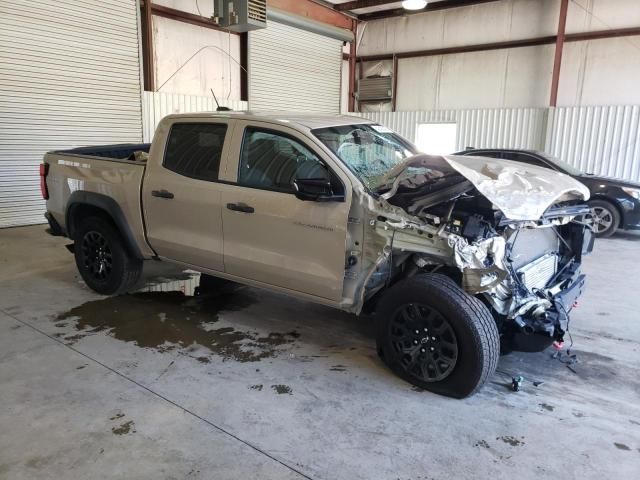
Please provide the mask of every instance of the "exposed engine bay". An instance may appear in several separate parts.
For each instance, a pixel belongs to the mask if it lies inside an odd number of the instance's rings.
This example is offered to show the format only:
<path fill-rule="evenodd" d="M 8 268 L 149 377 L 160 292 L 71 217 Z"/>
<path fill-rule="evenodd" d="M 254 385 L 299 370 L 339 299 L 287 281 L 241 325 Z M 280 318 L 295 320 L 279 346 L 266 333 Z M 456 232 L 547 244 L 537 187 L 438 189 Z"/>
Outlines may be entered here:
<path fill-rule="evenodd" d="M 370 224 L 369 239 L 379 246 L 385 244 L 366 282 L 364 300 L 375 298 L 375 293 L 391 282 L 424 271 L 445 273 L 456 280 L 466 292 L 477 297 L 489 307 L 497 323 L 506 348 L 527 351 L 540 351 L 555 341 L 562 341 L 569 325 L 569 313 L 584 289 L 585 277 L 580 270 L 582 256 L 591 251 L 593 244 L 591 228 L 582 220 L 590 212 L 584 201 L 589 195 L 583 186 L 569 177 L 540 168 L 485 158 L 416 155 L 382 181 L 376 205 L 368 206 L 378 213 Z"/>

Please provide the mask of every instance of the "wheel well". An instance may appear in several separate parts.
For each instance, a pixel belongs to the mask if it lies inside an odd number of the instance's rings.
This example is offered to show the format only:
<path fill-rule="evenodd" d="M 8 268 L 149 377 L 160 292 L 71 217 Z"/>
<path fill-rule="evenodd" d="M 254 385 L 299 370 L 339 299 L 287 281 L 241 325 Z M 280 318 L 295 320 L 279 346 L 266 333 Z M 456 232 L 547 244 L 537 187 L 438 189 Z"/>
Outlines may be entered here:
<path fill-rule="evenodd" d="M 449 278 L 460 287 L 462 287 L 462 272 L 459 270 L 453 267 L 445 265 L 439 266 L 431 266 L 431 269 L 421 268 L 414 267 L 414 268 L 402 271 L 393 277 L 387 286 L 382 287 L 371 296 L 365 300 L 363 307 L 363 313 L 368 314 L 375 312 L 377 307 L 377 304 L 384 293 L 395 284 L 402 280 L 419 274 L 436 273 L 440 274 Z"/>
<path fill-rule="evenodd" d="M 82 220 L 88 217 L 99 217 L 109 222 L 115 229 L 119 233 L 125 248 L 130 255 L 135 258 L 142 259 L 143 258 L 135 242 L 127 232 L 122 229 L 127 226 L 118 222 L 108 210 L 89 203 L 76 202 L 69 205 L 66 216 L 66 227 L 69 238 L 73 240 L 75 232 L 81 224 Z"/>
<path fill-rule="evenodd" d="M 625 222 L 624 219 L 624 213 L 617 201 L 608 197 L 604 197 L 596 196 L 591 198 L 591 201 L 596 200 L 610 204 L 618 212 L 619 216 L 619 223 L 618 228 L 622 228 Z M 592 202 L 587 202 L 590 203 Z"/>
<path fill-rule="evenodd" d="M 73 239 L 75 232 L 79 227 L 83 219 L 94 216 L 102 218 L 110 222 L 117 230 L 117 227 L 108 212 L 101 208 L 88 204 L 77 204 L 77 203 L 70 206 L 67 215 L 67 225 L 66 225 L 69 237 Z"/>

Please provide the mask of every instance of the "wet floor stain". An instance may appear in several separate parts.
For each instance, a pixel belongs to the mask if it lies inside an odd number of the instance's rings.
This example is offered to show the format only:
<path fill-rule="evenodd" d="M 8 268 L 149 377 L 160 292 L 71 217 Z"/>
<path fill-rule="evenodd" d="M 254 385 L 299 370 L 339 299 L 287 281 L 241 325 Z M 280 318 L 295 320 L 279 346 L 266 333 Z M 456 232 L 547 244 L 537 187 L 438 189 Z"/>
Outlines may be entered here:
<path fill-rule="evenodd" d="M 554 411 L 555 407 L 546 403 L 539 403 L 539 406 L 543 409 L 547 411 Z"/>
<path fill-rule="evenodd" d="M 287 394 L 291 395 L 292 394 L 292 390 L 289 386 L 281 384 L 276 384 L 278 385 L 272 385 L 271 388 L 277 392 L 279 394 Z"/>
<path fill-rule="evenodd" d="M 517 372 L 527 378 L 534 378 L 542 380 L 547 384 L 552 384 L 556 381 L 563 381 L 597 382 L 608 385 L 616 384 L 616 389 L 622 382 L 625 388 L 636 391 L 640 390 L 640 378 L 636 375 L 634 370 L 608 356 L 593 352 L 575 349 L 571 350 L 571 356 L 567 355 L 565 351 L 559 356 L 549 348 L 543 352 L 527 354 L 528 361 L 523 364 L 521 356 L 517 355 L 501 357 L 501 370 Z"/>
<path fill-rule="evenodd" d="M 511 436 L 499 436 L 501 437 L 496 437 L 496 440 L 500 440 L 514 447 L 522 446 L 526 443 L 523 441 L 524 437 L 520 437 L 519 440 L 517 437 Z"/>
<path fill-rule="evenodd" d="M 631 449 L 630 447 L 625 444 L 616 442 L 614 442 L 615 447 L 621 450 L 626 451 L 630 451 Z"/>
<path fill-rule="evenodd" d="M 123 435 L 131 433 L 135 433 L 136 431 L 134 428 L 135 423 L 131 420 L 124 423 L 117 427 L 113 427 L 112 429 L 112 433 L 116 435 Z"/>
<path fill-rule="evenodd" d="M 254 384 L 256 385 L 251 385 L 248 387 L 249 389 L 258 391 L 262 391 L 263 387 L 263 385 L 261 384 Z"/>
<path fill-rule="evenodd" d="M 131 342 L 143 348 L 150 348 L 163 352 L 185 347 L 201 346 L 226 360 L 231 359 L 242 362 L 251 362 L 274 356 L 281 345 L 291 343 L 301 335 L 296 331 L 284 333 L 274 332 L 262 336 L 256 332 L 243 332 L 230 327 L 213 328 L 220 312 L 242 310 L 256 301 L 248 292 L 240 289 L 230 294 L 193 297 L 186 296 L 181 292 L 150 292 L 136 293 L 87 302 L 57 316 L 54 321 L 73 321 L 78 333 L 71 335 L 60 333 L 66 343 L 74 343 L 89 335 L 104 331 L 115 338 L 127 342 Z M 194 357 L 203 364 L 211 361 L 206 356 Z"/>

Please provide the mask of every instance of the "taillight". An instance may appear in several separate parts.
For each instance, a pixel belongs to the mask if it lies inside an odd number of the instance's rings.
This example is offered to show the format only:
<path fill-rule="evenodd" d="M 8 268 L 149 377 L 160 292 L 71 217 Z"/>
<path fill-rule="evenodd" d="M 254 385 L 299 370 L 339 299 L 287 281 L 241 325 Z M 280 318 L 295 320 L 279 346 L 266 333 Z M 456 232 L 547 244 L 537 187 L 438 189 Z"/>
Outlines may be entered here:
<path fill-rule="evenodd" d="M 44 200 L 49 200 L 49 194 L 46 179 L 49 169 L 49 164 L 43 162 L 40 166 L 40 184 L 41 194 Z"/>

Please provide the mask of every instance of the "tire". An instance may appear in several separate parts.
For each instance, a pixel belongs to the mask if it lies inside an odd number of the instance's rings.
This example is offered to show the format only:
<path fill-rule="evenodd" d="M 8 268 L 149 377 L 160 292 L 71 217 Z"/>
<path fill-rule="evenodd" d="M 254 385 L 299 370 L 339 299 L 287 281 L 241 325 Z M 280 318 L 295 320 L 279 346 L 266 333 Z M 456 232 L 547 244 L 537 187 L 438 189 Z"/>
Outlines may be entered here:
<path fill-rule="evenodd" d="M 478 391 L 496 369 L 500 351 L 500 341 L 497 326 L 490 312 L 482 302 L 466 293 L 448 277 L 438 274 L 420 274 L 399 282 L 389 289 L 382 297 L 376 314 L 378 351 L 383 361 L 401 378 L 422 389 L 454 398 L 464 398 Z"/>
<path fill-rule="evenodd" d="M 597 238 L 607 238 L 613 235 L 620 224 L 620 213 L 615 205 L 607 201 L 595 199 L 590 201 L 589 205 L 592 209 L 592 217 L 594 220 L 595 233 Z"/>
<path fill-rule="evenodd" d="M 92 216 L 82 220 L 74 235 L 74 254 L 78 271 L 89 288 L 100 294 L 109 295 L 124 293 L 133 287 L 139 279 L 142 271 L 142 260 L 134 258 L 127 252 L 120 234 L 115 226 L 105 218 Z"/>

